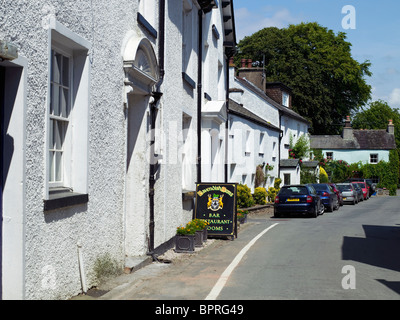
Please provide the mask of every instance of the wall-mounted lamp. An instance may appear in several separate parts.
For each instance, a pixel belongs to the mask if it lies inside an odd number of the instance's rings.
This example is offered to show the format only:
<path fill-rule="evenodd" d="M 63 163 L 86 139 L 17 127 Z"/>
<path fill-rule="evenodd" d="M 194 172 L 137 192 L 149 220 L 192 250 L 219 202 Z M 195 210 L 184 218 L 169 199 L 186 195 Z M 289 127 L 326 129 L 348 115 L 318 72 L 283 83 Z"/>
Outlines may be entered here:
<path fill-rule="evenodd" d="M 13 60 L 17 58 L 18 58 L 18 50 L 17 46 L 7 41 L 0 40 L 0 59 L 5 60 Z"/>

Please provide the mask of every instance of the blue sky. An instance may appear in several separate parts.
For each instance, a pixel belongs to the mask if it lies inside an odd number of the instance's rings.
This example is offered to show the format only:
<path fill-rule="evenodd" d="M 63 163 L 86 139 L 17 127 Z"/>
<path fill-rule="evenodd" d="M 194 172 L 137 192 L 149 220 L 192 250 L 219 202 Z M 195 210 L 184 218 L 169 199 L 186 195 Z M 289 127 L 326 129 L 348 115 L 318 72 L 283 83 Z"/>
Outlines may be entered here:
<path fill-rule="evenodd" d="M 347 39 L 352 45 L 352 57 L 361 63 L 368 59 L 372 64 L 371 69 L 373 75 L 367 78 L 367 82 L 372 86 L 372 101 L 381 99 L 389 103 L 390 107 L 400 108 L 400 1 L 389 0 L 273 0 L 233 0 L 235 15 L 235 21 L 237 41 L 263 28 L 274 26 L 280 28 L 286 27 L 290 24 L 296 24 L 302 22 L 317 22 L 321 25 L 336 32 L 343 32 L 347 33 Z M 342 8 L 347 5 L 355 7 L 355 29 L 343 29 L 342 20 L 348 15 L 342 13 Z"/>

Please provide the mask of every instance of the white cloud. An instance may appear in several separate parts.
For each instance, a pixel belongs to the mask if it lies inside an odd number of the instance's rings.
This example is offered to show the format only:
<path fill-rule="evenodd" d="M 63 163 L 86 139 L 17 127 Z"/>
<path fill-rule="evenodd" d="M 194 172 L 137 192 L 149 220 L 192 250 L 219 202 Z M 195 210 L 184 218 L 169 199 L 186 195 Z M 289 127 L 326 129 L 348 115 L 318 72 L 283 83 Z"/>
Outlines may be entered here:
<path fill-rule="evenodd" d="M 264 28 L 271 27 L 283 28 L 288 26 L 289 24 L 293 24 L 300 23 L 302 20 L 300 16 L 294 16 L 287 8 L 283 8 L 276 10 L 272 10 L 274 9 L 269 6 L 254 12 L 250 12 L 247 8 L 240 8 L 235 10 L 235 23 L 237 38 L 239 40 L 243 39 L 245 36 L 249 36 L 258 31 Z"/>
<path fill-rule="evenodd" d="M 390 93 L 389 100 L 389 105 L 392 107 L 399 107 L 400 105 L 400 88 L 396 88 Z"/>

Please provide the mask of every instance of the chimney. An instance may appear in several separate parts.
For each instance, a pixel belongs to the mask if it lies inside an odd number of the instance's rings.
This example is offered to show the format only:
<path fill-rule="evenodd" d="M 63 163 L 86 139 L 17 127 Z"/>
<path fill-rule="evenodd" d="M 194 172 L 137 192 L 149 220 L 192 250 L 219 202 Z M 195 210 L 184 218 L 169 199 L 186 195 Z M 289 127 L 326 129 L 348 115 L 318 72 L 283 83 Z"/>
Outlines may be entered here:
<path fill-rule="evenodd" d="M 354 139 L 353 130 L 351 125 L 350 116 L 347 116 L 345 121 L 345 125 L 343 129 L 343 136 L 342 134 L 343 139 L 348 140 L 352 140 Z"/>
<path fill-rule="evenodd" d="M 251 68 L 252 68 L 252 59 L 249 59 L 247 60 L 248 66 L 246 67 Z"/>
<path fill-rule="evenodd" d="M 265 81 L 263 75 L 263 68 L 261 67 L 253 67 L 252 64 L 252 59 L 241 59 L 241 68 L 238 69 L 238 77 L 242 78 L 246 78 L 246 80 L 250 82 L 264 92 L 265 92 Z"/>
<path fill-rule="evenodd" d="M 391 120 L 390 118 L 387 130 L 388 133 L 394 135 L 394 126 L 392 118 Z"/>

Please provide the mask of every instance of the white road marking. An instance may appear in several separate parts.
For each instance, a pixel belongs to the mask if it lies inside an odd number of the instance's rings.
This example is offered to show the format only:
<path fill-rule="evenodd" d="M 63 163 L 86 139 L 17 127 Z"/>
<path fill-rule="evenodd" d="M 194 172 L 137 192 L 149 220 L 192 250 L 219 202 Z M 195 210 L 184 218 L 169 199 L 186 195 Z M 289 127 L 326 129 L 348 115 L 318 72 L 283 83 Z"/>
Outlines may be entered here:
<path fill-rule="evenodd" d="M 237 255 L 231 263 L 225 270 L 220 277 L 208 295 L 204 300 L 216 300 L 218 296 L 224 287 L 234 269 L 235 269 L 242 259 L 248 250 L 254 245 L 256 241 L 260 238 L 267 232 L 277 225 L 279 223 L 275 223 L 267 228 L 251 240 Z"/>

